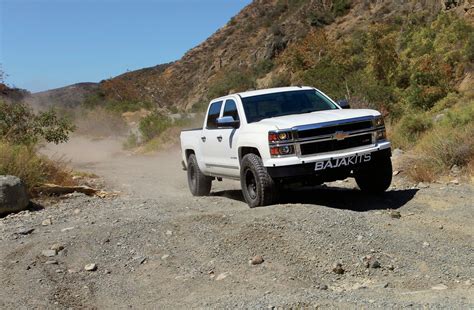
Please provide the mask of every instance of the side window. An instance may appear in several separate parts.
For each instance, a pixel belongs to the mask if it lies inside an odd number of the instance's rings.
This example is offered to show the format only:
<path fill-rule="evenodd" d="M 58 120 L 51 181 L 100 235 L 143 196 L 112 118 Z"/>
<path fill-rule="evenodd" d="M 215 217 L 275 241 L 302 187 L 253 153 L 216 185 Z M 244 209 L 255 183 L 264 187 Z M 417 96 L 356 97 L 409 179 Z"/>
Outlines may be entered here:
<path fill-rule="evenodd" d="M 233 120 L 240 120 L 238 113 L 236 104 L 234 100 L 229 99 L 229 100 L 226 101 L 223 113 L 223 117 L 227 116 L 231 116 L 235 119 Z"/>
<path fill-rule="evenodd" d="M 206 124 L 207 129 L 216 129 L 217 127 L 217 119 L 219 118 L 221 107 L 223 102 L 221 101 L 217 102 L 212 103 L 209 109 L 207 120 L 207 126 Z"/>

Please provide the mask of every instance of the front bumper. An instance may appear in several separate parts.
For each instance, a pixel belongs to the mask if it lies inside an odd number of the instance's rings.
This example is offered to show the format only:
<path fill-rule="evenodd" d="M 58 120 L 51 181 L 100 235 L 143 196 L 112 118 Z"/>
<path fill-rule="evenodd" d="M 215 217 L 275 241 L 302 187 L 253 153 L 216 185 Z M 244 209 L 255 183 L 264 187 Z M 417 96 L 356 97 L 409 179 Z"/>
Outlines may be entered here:
<path fill-rule="evenodd" d="M 336 153 L 319 155 L 309 158 L 278 158 L 267 161 L 272 166 L 265 165 L 269 174 L 273 178 L 287 178 L 305 176 L 331 176 L 331 178 L 338 179 L 345 178 L 351 171 L 365 164 L 363 163 L 357 164 L 331 169 L 331 168 L 319 171 L 316 171 L 316 163 L 318 162 L 343 158 L 354 155 L 360 156 L 371 153 L 372 161 L 384 156 L 391 156 L 391 147 L 390 142 L 382 142 L 372 147 L 360 149 L 348 150 Z"/>

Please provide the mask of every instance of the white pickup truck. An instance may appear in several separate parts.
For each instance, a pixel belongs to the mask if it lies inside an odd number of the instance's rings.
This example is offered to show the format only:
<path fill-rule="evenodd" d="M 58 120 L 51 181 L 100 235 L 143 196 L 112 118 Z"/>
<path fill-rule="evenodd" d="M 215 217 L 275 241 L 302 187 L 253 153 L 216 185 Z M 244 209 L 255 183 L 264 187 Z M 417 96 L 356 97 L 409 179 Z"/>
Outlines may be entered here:
<path fill-rule="evenodd" d="M 378 111 L 366 109 L 349 109 L 348 101 L 335 102 L 322 92 L 312 87 L 287 87 L 244 92 L 211 100 L 202 128 L 182 131 L 181 136 L 182 159 L 184 168 L 187 172 L 188 182 L 191 193 L 196 196 L 209 195 L 213 180 L 226 178 L 240 180 L 244 198 L 250 207 L 269 205 L 277 202 L 280 187 L 289 184 L 316 185 L 328 182 L 354 177 L 361 190 L 373 193 L 385 191 L 390 185 L 392 179 L 391 144 L 387 140 L 383 118 Z"/>

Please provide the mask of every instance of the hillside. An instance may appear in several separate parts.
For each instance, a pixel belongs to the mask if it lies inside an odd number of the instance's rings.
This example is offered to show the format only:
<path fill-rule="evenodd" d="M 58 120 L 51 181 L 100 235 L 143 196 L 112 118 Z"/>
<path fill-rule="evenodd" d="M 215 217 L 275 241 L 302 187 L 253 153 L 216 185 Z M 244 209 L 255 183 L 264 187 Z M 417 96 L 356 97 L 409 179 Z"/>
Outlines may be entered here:
<path fill-rule="evenodd" d="M 434 19 L 440 11 L 455 11 L 457 15 L 472 20 L 473 8 L 469 1 L 407 1 L 403 4 L 391 1 L 344 0 L 328 1 L 303 0 L 297 1 L 267 0 L 256 0 L 242 11 L 203 43 L 187 52 L 182 59 L 163 67 L 155 67 L 127 73 L 113 79 L 101 83 L 100 88 L 108 98 L 118 100 L 138 100 L 151 102 L 159 106 L 175 106 L 182 110 L 189 109 L 194 105 L 201 105 L 212 96 L 229 90 L 217 85 L 221 81 L 237 86 L 238 90 L 248 88 L 274 86 L 273 85 L 305 82 L 298 78 L 294 72 L 285 75 L 281 72 L 289 72 L 287 65 L 279 61 L 286 48 L 292 45 L 302 45 L 309 34 L 315 31 L 323 30 L 327 36 L 327 42 L 340 41 L 350 36 L 356 31 L 379 23 L 383 24 L 406 23 L 411 21 L 401 20 L 421 15 L 425 24 Z"/>
<path fill-rule="evenodd" d="M 79 83 L 77 84 L 71 85 L 60 88 L 50 90 L 31 94 L 27 99 L 28 102 L 33 105 L 43 109 L 48 108 L 52 106 L 68 108 L 73 108 L 79 106 L 89 96 L 95 93 L 99 90 L 99 85 L 96 83 Z"/>

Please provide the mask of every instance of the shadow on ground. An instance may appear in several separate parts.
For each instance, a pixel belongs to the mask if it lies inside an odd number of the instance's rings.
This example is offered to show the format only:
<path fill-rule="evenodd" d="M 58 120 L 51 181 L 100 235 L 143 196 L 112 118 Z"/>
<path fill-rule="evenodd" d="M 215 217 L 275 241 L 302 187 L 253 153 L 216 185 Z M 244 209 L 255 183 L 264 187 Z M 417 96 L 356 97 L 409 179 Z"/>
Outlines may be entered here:
<path fill-rule="evenodd" d="M 318 186 L 318 187 L 298 189 L 299 190 L 287 190 L 283 192 L 280 200 L 280 204 L 302 204 L 319 205 L 339 209 L 344 209 L 359 212 L 363 212 L 373 210 L 398 209 L 402 207 L 411 200 L 413 199 L 418 190 L 417 189 L 399 190 L 394 190 L 379 194 L 369 194 L 361 192 L 360 190 L 343 188 Z M 213 196 L 218 196 L 244 202 L 243 196 L 241 190 L 231 190 L 227 191 L 221 191 L 212 193 Z"/>

